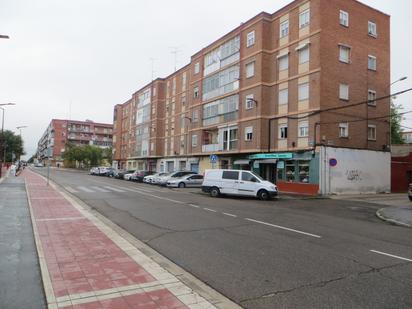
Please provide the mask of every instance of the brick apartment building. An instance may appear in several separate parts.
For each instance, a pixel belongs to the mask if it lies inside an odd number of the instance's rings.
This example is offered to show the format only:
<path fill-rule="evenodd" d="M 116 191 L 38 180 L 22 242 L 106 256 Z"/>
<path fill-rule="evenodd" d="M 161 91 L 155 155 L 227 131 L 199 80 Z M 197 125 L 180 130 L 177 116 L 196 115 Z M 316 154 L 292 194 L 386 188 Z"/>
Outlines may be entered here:
<path fill-rule="evenodd" d="M 389 94 L 390 76 L 390 16 L 354 0 L 296 0 L 273 14 L 262 12 L 193 55 L 189 64 L 165 78 L 158 78 L 136 92 L 128 102 L 114 106 L 114 160 L 118 167 L 167 171 L 187 169 L 201 172 L 211 167 L 252 169 L 284 190 L 312 193 L 319 192 L 321 156 L 320 146 L 368 150 L 381 152 L 388 150 L 390 135 L 388 117 L 390 110 L 389 99 L 374 100 Z M 210 163 L 211 154 L 217 155 L 218 162 Z"/>
<path fill-rule="evenodd" d="M 64 152 L 66 144 L 69 143 L 76 145 L 95 145 L 103 148 L 112 147 L 113 124 L 96 123 L 90 120 L 82 121 L 68 120 L 52 119 L 51 121 L 38 143 L 37 154 L 37 159 L 41 161 L 50 160 L 53 166 L 62 166 L 63 162 L 62 155 Z"/>

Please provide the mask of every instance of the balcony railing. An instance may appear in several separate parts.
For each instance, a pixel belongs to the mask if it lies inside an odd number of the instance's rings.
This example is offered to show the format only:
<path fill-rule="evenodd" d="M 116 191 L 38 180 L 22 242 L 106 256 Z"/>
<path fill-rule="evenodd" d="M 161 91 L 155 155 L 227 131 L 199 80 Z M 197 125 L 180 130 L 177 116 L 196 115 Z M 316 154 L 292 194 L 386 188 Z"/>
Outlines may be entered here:
<path fill-rule="evenodd" d="M 202 152 L 215 152 L 219 151 L 219 144 L 206 144 L 208 145 L 203 145 L 202 148 Z"/>

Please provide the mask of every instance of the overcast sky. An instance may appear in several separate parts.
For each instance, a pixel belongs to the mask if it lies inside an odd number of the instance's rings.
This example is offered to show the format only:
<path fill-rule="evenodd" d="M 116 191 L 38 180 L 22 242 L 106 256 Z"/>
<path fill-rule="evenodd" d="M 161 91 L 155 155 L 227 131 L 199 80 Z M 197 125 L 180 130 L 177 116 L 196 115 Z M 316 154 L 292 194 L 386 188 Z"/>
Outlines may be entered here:
<path fill-rule="evenodd" d="M 16 106 L 7 107 L 5 125 L 6 129 L 15 130 L 17 126 L 28 125 L 28 129 L 23 129 L 23 136 L 28 156 L 35 153 L 37 142 L 52 118 L 90 119 L 97 122 L 112 122 L 113 106 L 130 98 L 132 93 L 150 81 L 152 74 L 150 58 L 154 58 L 155 77 L 163 77 L 173 72 L 175 63 L 172 51 L 178 48 L 178 68 L 188 63 L 191 55 L 263 10 L 272 13 L 287 4 L 291 0 L 256 0 L 250 1 L 228 0 L 212 0 L 204 1 L 182 0 L 175 1 L 165 0 L 65 0 L 0 0 L 0 34 L 10 35 L 10 40 L 0 40 L 0 103 L 15 102 Z M 404 76 L 411 76 L 408 80 L 396 85 L 393 91 L 412 87 L 412 71 L 410 31 L 410 13 L 412 9 L 412 0 L 363 0 L 363 2 L 392 16 L 392 80 Z M 396 103 L 404 106 L 405 110 L 412 110 L 412 93 L 397 97 Z M 412 126 L 412 114 L 406 116 L 405 125 Z"/>

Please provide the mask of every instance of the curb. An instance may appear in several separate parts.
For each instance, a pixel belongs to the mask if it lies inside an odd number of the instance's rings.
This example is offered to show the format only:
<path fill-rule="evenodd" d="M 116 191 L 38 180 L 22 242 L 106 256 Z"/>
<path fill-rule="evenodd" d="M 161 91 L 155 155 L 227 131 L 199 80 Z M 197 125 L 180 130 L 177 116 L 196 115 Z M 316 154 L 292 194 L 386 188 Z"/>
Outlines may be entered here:
<path fill-rule="evenodd" d="M 412 228 L 412 226 L 408 224 L 401 222 L 397 220 L 388 218 L 384 216 L 384 215 L 380 212 L 386 208 L 382 208 L 376 211 L 376 216 L 380 219 L 384 221 L 388 222 L 392 224 L 404 227 Z"/>

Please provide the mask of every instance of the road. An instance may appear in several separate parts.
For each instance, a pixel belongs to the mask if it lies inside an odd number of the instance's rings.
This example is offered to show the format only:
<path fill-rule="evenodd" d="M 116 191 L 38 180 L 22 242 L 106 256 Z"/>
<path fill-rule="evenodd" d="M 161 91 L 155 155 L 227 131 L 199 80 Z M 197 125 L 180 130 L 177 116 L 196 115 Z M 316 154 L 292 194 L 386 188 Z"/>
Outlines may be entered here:
<path fill-rule="evenodd" d="M 195 189 L 170 189 L 102 177 L 90 176 L 82 172 L 52 169 L 51 178 L 62 187 L 151 247 L 220 292 L 246 308 L 412 308 L 412 230 L 384 223 L 375 217 L 375 212 L 381 205 L 343 200 L 281 198 L 275 201 L 261 201 L 243 198 L 212 198 Z M 44 175 L 47 169 L 35 169 Z"/>

